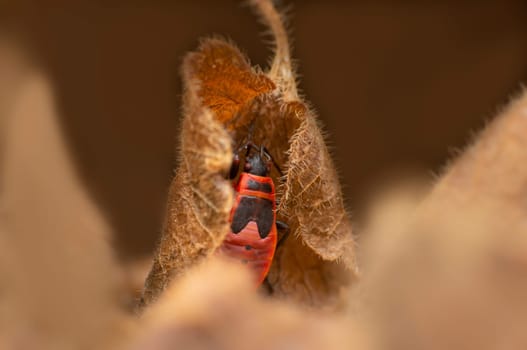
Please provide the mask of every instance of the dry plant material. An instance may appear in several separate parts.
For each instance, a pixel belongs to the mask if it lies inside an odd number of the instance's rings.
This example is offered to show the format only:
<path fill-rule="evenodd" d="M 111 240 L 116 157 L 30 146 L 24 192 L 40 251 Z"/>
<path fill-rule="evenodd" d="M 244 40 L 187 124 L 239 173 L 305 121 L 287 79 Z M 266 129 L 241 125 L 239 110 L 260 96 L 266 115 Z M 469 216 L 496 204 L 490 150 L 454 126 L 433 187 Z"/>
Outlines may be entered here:
<path fill-rule="evenodd" d="M 254 291 L 248 271 L 237 265 L 230 264 L 215 259 L 211 259 L 171 285 L 155 304 L 144 313 L 140 321 L 140 332 L 125 349 L 134 350 L 156 349 L 161 350 L 178 348 L 185 349 L 282 349 L 346 349 L 355 348 L 365 350 L 358 329 L 351 325 L 346 318 L 311 312 L 302 311 L 292 306 L 259 297 Z"/>
<path fill-rule="evenodd" d="M 524 349 L 527 345 L 527 336 L 524 329 L 527 319 L 527 281 L 525 277 L 527 270 L 527 96 L 525 92 L 521 97 L 514 101 L 491 123 L 478 136 L 473 144 L 451 164 L 430 193 L 414 212 L 409 223 L 398 232 L 388 229 L 370 233 L 373 248 L 365 250 L 370 254 L 365 265 L 362 292 L 363 306 L 375 330 L 373 336 L 382 348 L 401 349 Z M 392 247 L 383 246 L 379 241 L 392 241 Z M 398 239 L 389 239 L 394 233 Z"/>
<path fill-rule="evenodd" d="M 89 197 L 76 174 L 59 125 L 52 90 L 48 80 L 37 72 L 28 68 L 26 74 L 19 77 L 10 105 L 5 116 L 6 138 L 0 149 L 3 154 L 0 205 L 1 209 L 0 224 L 0 348 L 17 349 L 73 349 L 102 348 L 106 341 L 119 334 L 117 322 L 122 317 L 117 301 L 116 289 L 119 274 L 108 243 L 109 229 L 99 211 Z"/>
<path fill-rule="evenodd" d="M 204 40 L 197 51 L 189 54 L 183 64 L 184 97 L 185 115 L 182 126 L 179 165 L 170 189 L 166 222 L 153 266 L 145 285 L 143 301 L 149 304 L 166 288 L 169 282 L 211 255 L 224 239 L 229 227 L 228 218 L 232 205 L 233 187 L 225 178 L 231 164 L 233 151 L 247 139 L 249 128 L 253 128 L 252 141 L 265 146 L 285 173 L 283 179 L 276 171 L 271 174 L 275 184 L 279 184 L 279 199 L 278 219 L 286 222 L 291 227 L 291 234 L 283 246 L 278 249 L 268 279 L 275 296 L 297 300 L 303 304 L 321 306 L 337 303 L 343 287 L 347 286 L 355 275 L 354 246 L 349 218 L 344 206 L 339 182 L 314 114 L 298 96 L 294 72 L 292 68 L 287 37 L 280 17 L 269 0 L 251 1 L 271 29 L 276 43 L 275 56 L 270 70 L 265 73 L 251 67 L 248 61 L 233 44 L 218 38 Z"/>

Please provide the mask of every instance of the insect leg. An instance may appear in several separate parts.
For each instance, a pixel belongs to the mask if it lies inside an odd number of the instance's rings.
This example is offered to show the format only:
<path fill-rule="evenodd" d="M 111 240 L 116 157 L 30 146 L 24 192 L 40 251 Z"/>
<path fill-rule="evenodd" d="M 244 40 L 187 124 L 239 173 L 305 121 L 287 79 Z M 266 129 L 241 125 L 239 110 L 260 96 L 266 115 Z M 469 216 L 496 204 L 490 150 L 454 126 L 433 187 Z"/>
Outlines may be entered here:
<path fill-rule="evenodd" d="M 280 167 L 277 163 L 274 158 L 270 153 L 266 147 L 262 146 L 263 151 L 269 158 L 272 162 L 274 166 L 277 170 L 282 178 L 284 175 Z"/>
<path fill-rule="evenodd" d="M 276 221 L 276 225 L 277 229 L 281 234 L 279 238 L 278 237 L 277 247 L 279 247 L 287 238 L 289 236 L 290 230 L 289 226 L 285 223 L 281 221 Z"/>
<path fill-rule="evenodd" d="M 274 292 L 274 290 L 268 279 L 268 277 L 266 277 L 262 283 L 262 286 L 266 291 L 268 295 L 272 295 Z"/>

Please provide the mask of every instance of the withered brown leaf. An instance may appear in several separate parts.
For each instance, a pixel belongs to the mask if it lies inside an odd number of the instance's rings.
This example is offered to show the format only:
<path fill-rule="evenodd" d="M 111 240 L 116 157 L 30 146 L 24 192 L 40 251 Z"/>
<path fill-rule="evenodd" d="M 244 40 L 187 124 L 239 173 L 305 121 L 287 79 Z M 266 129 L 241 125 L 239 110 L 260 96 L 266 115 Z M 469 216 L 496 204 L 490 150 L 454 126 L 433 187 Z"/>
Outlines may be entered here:
<path fill-rule="evenodd" d="M 493 349 L 497 348 L 522 349 L 527 346 L 527 337 L 523 326 L 527 321 L 527 281 L 525 277 L 527 270 L 527 95 L 524 91 L 521 96 L 515 100 L 476 137 L 474 142 L 449 166 L 430 192 L 409 216 L 407 222 L 396 229 L 391 225 L 386 224 L 366 234 L 368 240 L 362 285 L 361 300 L 374 330 L 373 338 L 380 342 L 380 346 L 399 349 Z"/>
<path fill-rule="evenodd" d="M 170 190 L 166 221 L 152 270 L 145 284 L 144 302 L 148 303 L 155 299 L 167 285 L 169 281 L 210 255 L 221 243 L 228 230 L 228 218 L 232 203 L 233 190 L 225 175 L 231 164 L 234 149 L 245 141 L 251 126 L 253 142 L 267 146 L 277 164 L 286 172 L 283 177 L 275 170 L 271 174 L 279 189 L 278 219 L 288 222 L 292 233 L 277 252 L 268 279 L 275 296 L 288 298 L 307 305 L 321 306 L 337 303 L 341 289 L 349 284 L 356 274 L 351 223 L 345 208 L 338 179 L 315 115 L 298 95 L 290 57 L 288 40 L 279 14 L 268 0 L 259 0 L 252 3 L 270 27 L 276 43 L 276 53 L 271 67 L 267 74 L 255 69 L 233 44 L 218 38 L 204 40 L 196 52 L 190 53 L 185 59 L 182 70 L 185 89 L 184 102 L 184 117 L 181 135 L 180 162 Z"/>
<path fill-rule="evenodd" d="M 5 141 L 0 146 L 2 175 L 0 179 L 0 266 L 0 349 L 33 348 L 45 349 L 100 348 L 120 335 L 119 324 L 124 317 L 117 302 L 120 277 L 120 272 L 109 243 L 110 229 L 77 175 L 60 126 L 52 85 L 49 79 L 36 68 L 27 65 L 24 73 L 16 77 L 16 88 L 11 91 L 10 108 L 5 109 Z"/>
<path fill-rule="evenodd" d="M 241 265 L 230 264 L 216 259 L 211 259 L 170 286 L 157 303 L 147 310 L 140 321 L 138 336 L 132 338 L 131 346 L 124 348 L 136 350 L 181 348 L 186 349 L 274 349 L 295 347 L 305 349 L 347 349 L 357 347 L 365 350 L 360 329 L 343 317 L 300 309 L 290 305 L 260 298 L 254 292 L 249 274 Z"/>

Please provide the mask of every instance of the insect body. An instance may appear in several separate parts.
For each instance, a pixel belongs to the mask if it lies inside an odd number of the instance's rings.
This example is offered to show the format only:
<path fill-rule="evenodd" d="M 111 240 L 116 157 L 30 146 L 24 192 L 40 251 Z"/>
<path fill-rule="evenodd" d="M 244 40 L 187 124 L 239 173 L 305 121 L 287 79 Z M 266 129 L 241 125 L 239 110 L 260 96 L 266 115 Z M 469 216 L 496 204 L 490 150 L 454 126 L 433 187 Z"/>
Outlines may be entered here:
<path fill-rule="evenodd" d="M 277 224 L 281 228 L 287 225 L 276 221 L 276 206 L 275 187 L 272 179 L 269 175 L 271 167 L 271 157 L 263 147 L 259 147 L 249 142 L 245 147 L 247 151 L 245 165 L 235 185 L 235 201 L 230 214 L 230 229 L 223 243 L 219 249 L 220 253 L 248 265 L 254 273 L 259 285 L 263 282 L 269 271 L 274 256 L 278 241 Z M 231 179 L 237 175 L 239 163 L 238 155 L 235 155 L 231 172 Z M 250 154 L 251 148 L 256 148 L 260 151 Z"/>

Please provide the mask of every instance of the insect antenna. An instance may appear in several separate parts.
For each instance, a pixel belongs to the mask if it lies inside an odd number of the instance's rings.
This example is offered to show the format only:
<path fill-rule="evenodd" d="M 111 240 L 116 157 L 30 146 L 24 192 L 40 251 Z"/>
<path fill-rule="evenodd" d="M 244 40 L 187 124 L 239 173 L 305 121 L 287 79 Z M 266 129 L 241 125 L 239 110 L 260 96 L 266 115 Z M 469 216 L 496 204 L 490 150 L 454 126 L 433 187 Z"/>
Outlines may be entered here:
<path fill-rule="evenodd" d="M 261 149 L 261 153 L 264 154 L 272 161 L 273 165 L 276 169 L 282 178 L 284 175 L 284 174 L 279 166 L 268 150 L 265 146 L 262 146 Z"/>

